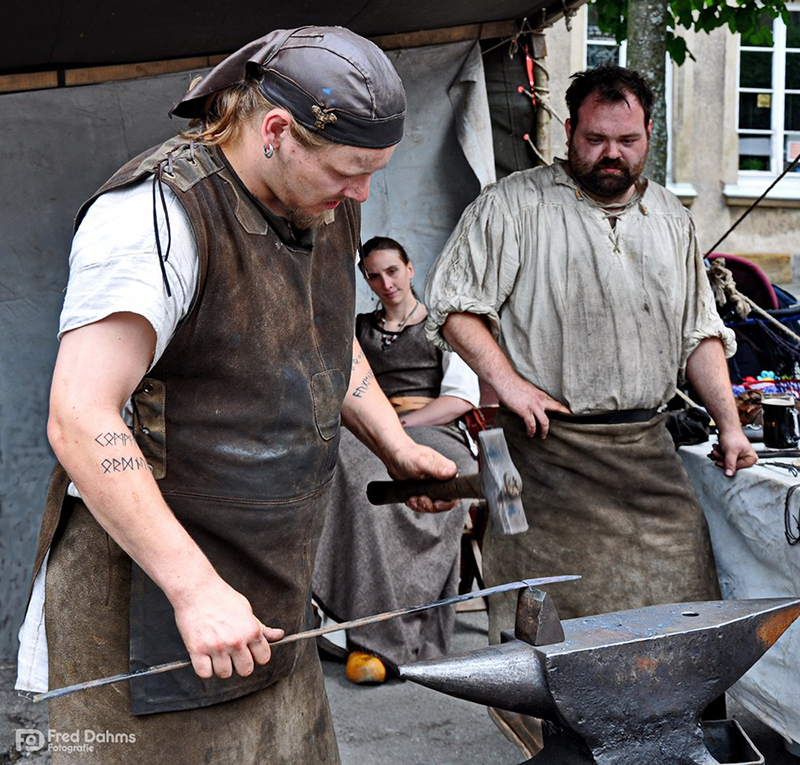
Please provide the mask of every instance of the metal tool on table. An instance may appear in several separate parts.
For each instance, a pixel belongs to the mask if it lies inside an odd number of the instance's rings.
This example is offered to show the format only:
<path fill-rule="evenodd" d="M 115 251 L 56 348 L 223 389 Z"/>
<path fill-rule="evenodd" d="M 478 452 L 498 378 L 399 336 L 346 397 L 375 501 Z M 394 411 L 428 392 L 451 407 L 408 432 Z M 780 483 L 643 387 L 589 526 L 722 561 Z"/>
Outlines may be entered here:
<path fill-rule="evenodd" d="M 489 510 L 490 530 L 493 534 L 504 535 L 526 532 L 528 525 L 521 501 L 522 479 L 510 456 L 503 430 L 498 428 L 479 431 L 480 469 L 478 473 L 442 481 L 434 479 L 397 481 L 376 481 L 368 483 L 367 496 L 372 504 L 378 505 L 407 501 L 410 497 L 426 495 L 435 500 L 449 500 L 465 498 L 485 499 Z"/>
<path fill-rule="evenodd" d="M 316 637 L 343 630 L 351 629 L 426 610 L 450 605 L 503 592 L 547 584 L 577 580 L 582 577 L 576 575 L 559 575 L 555 576 L 521 580 L 498 585 L 481 590 L 471 592 L 432 602 L 359 618 L 349 621 L 288 635 L 281 639 L 270 643 L 271 647 Z M 91 680 L 29 696 L 36 703 L 87 689 L 189 667 L 191 662 L 187 659 L 161 664 L 132 672 Z"/>
<path fill-rule="evenodd" d="M 549 595 L 529 588 L 520 592 L 515 631 L 503 632 L 503 643 L 468 653 L 399 667 L 400 676 L 456 697 L 543 719 L 544 749 L 526 763 L 530 765 L 679 765 L 765 762 L 739 728 L 740 741 L 730 744 L 734 730 L 719 727 L 724 721 L 700 722 L 701 711 L 743 675 L 800 615 L 800 600 L 788 598 L 702 602 L 663 605 L 560 621 Z M 751 756 L 724 757 L 725 752 L 744 751 L 749 743 Z"/>

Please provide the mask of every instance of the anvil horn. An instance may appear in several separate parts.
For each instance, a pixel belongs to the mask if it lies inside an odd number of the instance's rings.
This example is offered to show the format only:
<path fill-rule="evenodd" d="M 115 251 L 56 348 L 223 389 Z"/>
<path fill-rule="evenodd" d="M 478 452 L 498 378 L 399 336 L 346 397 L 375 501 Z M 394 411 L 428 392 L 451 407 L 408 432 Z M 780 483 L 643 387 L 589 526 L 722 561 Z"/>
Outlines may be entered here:
<path fill-rule="evenodd" d="M 544 669 L 530 645 L 520 641 L 513 641 L 463 654 L 428 660 L 409 665 L 399 667 L 398 671 L 401 677 L 448 695 L 486 705 L 551 719 L 556 713 L 556 706 L 549 691 Z"/>
<path fill-rule="evenodd" d="M 563 642 L 565 637 L 562 625 L 551 597 L 545 592 L 532 586 L 519 591 L 514 636 L 517 640 L 459 656 L 419 663 L 399 668 L 401 676 L 433 689 L 456 697 L 506 709 L 548 718 L 556 713 L 544 671 L 538 656 L 527 649 L 526 645 L 551 645 Z M 504 639 L 511 640 L 510 635 L 504 632 Z"/>

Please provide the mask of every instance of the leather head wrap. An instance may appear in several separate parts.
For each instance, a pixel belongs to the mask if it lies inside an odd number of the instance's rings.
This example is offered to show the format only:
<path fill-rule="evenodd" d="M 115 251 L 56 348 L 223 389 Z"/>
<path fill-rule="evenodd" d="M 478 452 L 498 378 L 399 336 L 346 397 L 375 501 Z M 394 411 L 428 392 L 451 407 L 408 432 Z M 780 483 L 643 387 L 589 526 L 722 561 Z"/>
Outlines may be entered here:
<path fill-rule="evenodd" d="M 375 44 L 344 28 L 309 26 L 291 30 L 276 30 L 250 43 L 220 63 L 181 99 L 169 114 L 181 117 L 203 118 L 208 96 L 249 79 L 258 81 L 261 93 L 271 102 L 290 111 L 298 123 L 333 142 L 365 148 L 386 148 L 399 142 L 402 137 L 406 103 L 402 82 L 386 56 Z"/>

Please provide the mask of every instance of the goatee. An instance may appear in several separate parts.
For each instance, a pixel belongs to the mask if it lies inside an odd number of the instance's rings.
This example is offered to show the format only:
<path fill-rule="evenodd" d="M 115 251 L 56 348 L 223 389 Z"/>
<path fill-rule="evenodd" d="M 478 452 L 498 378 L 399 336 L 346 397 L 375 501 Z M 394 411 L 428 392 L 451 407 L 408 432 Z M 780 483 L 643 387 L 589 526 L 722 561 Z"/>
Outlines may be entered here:
<path fill-rule="evenodd" d="M 287 219 L 292 226 L 298 230 L 306 230 L 319 227 L 325 224 L 327 218 L 327 214 L 314 215 L 297 209 L 289 211 Z"/>
<path fill-rule="evenodd" d="M 622 195 L 632 187 L 641 176 L 647 161 L 648 152 L 647 150 L 635 165 L 630 165 L 621 159 L 602 159 L 595 163 L 584 161 L 577 153 L 571 144 L 568 149 L 569 166 L 575 179 L 592 195 L 601 199 L 613 199 Z M 617 173 L 605 173 L 603 169 L 617 169 Z"/>

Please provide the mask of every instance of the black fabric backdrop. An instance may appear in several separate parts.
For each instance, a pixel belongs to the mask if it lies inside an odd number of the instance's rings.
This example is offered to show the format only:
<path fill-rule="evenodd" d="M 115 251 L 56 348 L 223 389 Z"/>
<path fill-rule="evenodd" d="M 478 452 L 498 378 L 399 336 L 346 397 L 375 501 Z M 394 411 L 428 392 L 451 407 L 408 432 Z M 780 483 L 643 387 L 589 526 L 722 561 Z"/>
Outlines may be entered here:
<path fill-rule="evenodd" d="M 271 0 L 174 0 L 168 4 L 158 0 L 21 0 L 5 4 L 0 32 L 0 74 L 66 67 L 141 62 L 232 52 L 268 30 L 313 24 L 342 25 L 369 37 L 513 19 L 528 18 L 534 27 L 561 17 L 566 7 L 578 6 L 585 0 L 436 0 L 337 0 L 305 0 L 295 3 Z"/>

